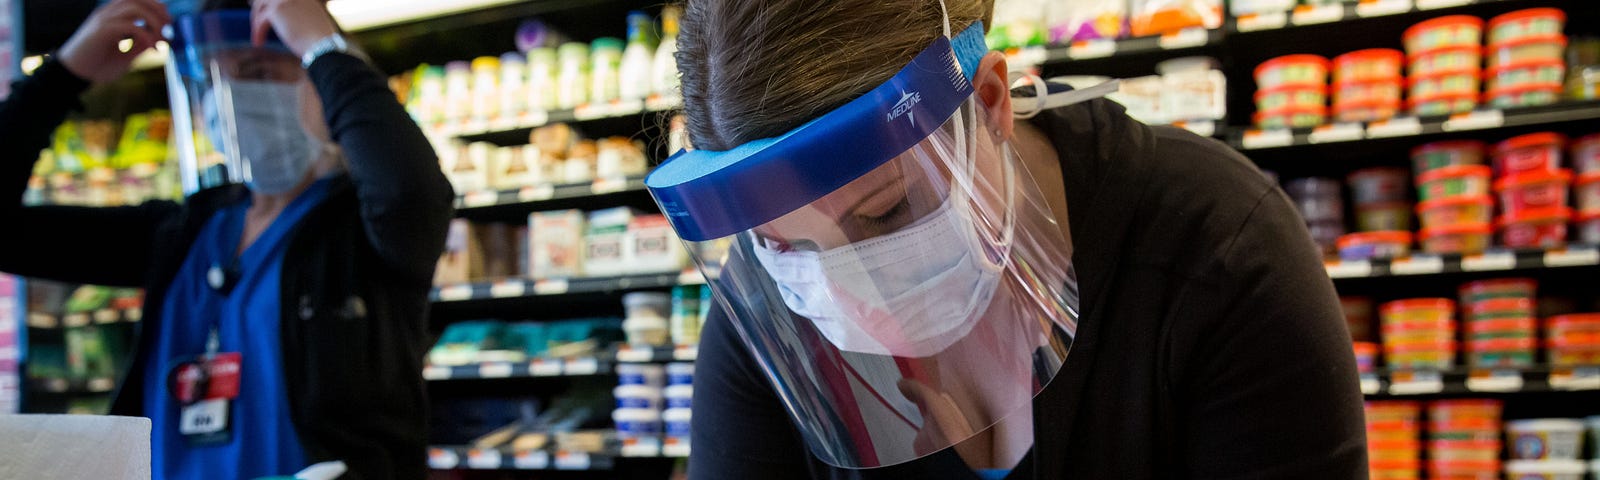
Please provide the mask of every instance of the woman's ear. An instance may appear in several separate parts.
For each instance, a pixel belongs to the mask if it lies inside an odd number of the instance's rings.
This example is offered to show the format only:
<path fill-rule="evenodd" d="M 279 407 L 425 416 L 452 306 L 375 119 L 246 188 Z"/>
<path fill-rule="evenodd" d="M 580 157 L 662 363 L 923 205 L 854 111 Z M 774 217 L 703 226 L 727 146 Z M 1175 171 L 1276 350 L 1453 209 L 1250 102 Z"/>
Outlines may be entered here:
<path fill-rule="evenodd" d="M 1013 131 L 1013 120 L 1007 62 L 1002 52 L 990 51 L 982 59 L 973 79 L 974 90 L 983 104 L 988 117 L 987 125 L 996 130 L 994 134 L 1000 139 L 1009 139 Z"/>

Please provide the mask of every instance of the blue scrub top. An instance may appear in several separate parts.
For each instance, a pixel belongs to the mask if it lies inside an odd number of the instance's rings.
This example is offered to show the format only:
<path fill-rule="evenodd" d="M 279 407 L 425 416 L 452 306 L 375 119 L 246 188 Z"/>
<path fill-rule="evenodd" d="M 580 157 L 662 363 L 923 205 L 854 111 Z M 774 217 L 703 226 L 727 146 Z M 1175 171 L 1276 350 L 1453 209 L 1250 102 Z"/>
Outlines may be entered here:
<path fill-rule="evenodd" d="M 238 248 L 250 199 L 218 211 L 200 231 L 164 299 L 161 319 L 147 335 L 157 335 L 155 351 L 148 352 L 144 389 L 145 413 L 152 421 L 152 470 L 155 480 L 223 480 L 294 474 L 308 465 L 292 423 L 287 390 L 284 384 L 280 338 L 280 280 L 283 260 L 294 226 L 329 195 L 329 179 L 315 182 L 287 206 L 255 242 L 236 258 L 239 276 L 231 292 L 225 295 L 209 286 L 206 275 L 213 265 L 230 265 Z M 227 443 L 208 446 L 190 446 L 179 432 L 180 407 L 171 394 L 166 377 L 176 362 L 204 353 L 207 336 L 214 323 L 218 331 L 221 352 L 240 352 L 242 356 L 240 393 L 229 413 L 232 436 Z"/>

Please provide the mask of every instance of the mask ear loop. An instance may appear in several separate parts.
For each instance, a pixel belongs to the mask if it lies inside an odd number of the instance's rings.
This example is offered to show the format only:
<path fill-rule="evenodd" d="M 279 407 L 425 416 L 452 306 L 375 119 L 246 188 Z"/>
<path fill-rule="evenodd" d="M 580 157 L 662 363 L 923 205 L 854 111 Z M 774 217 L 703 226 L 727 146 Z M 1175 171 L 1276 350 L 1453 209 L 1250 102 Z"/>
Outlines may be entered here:
<path fill-rule="evenodd" d="M 1036 94 L 1031 97 L 1012 97 L 1013 106 L 1021 105 L 1028 106 L 1024 109 L 1013 108 L 1014 117 L 1020 119 L 1030 119 L 1045 110 L 1059 108 L 1100 98 L 1115 92 L 1120 88 L 1120 80 L 1111 80 L 1091 87 L 1050 94 L 1042 77 L 1028 72 L 1014 71 L 1008 74 L 1012 85 L 1023 79 L 1029 80 Z"/>

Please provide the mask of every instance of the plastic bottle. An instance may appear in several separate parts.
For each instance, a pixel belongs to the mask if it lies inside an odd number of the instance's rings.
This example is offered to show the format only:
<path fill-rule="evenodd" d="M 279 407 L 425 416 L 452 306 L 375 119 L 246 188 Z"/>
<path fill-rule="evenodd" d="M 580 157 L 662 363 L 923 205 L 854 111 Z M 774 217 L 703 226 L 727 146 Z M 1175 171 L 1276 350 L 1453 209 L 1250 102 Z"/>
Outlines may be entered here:
<path fill-rule="evenodd" d="M 675 59 L 676 41 L 679 17 L 681 13 L 679 7 L 674 5 L 665 7 L 662 13 L 662 29 L 663 37 L 656 51 L 655 56 L 652 75 L 654 92 L 665 97 L 674 97 L 679 96 L 679 75 Z"/>
<path fill-rule="evenodd" d="M 623 43 L 620 39 L 609 37 L 603 37 L 593 41 L 590 46 L 591 52 L 591 67 L 590 74 L 591 80 L 590 101 L 597 104 L 604 103 L 620 98 L 620 66 L 622 58 Z"/>
<path fill-rule="evenodd" d="M 556 108 L 558 87 L 557 75 L 556 50 L 549 48 L 535 48 L 527 52 L 527 62 L 528 74 L 525 87 L 527 94 L 527 111 L 542 111 Z"/>
<path fill-rule="evenodd" d="M 655 45 L 654 22 L 648 14 L 638 11 L 633 11 L 627 16 L 628 30 L 628 42 L 622 54 L 619 75 L 619 89 L 620 99 L 642 99 L 652 92 L 653 61 Z"/>
<path fill-rule="evenodd" d="M 556 108 L 571 109 L 588 102 L 590 87 L 589 81 L 590 67 L 589 50 L 588 46 L 580 43 L 568 43 L 559 47 L 558 54 L 560 64 Z"/>
<path fill-rule="evenodd" d="M 500 88 L 499 111 L 501 115 L 508 117 L 518 115 L 524 111 L 527 105 L 526 76 L 528 72 L 522 53 L 510 52 L 502 55 L 500 59 Z"/>

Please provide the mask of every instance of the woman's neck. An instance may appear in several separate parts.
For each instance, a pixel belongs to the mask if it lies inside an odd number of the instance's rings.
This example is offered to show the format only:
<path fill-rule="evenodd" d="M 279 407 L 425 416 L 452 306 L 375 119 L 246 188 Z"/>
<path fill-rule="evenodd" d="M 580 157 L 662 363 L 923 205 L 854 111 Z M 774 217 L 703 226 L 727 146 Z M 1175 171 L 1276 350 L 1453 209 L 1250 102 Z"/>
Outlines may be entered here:
<path fill-rule="evenodd" d="M 314 180 L 309 174 L 299 185 L 285 192 L 275 193 L 267 193 L 251 190 L 252 202 L 246 212 L 243 232 L 235 254 L 241 254 L 261 236 L 265 231 L 290 203 L 308 188 Z"/>

